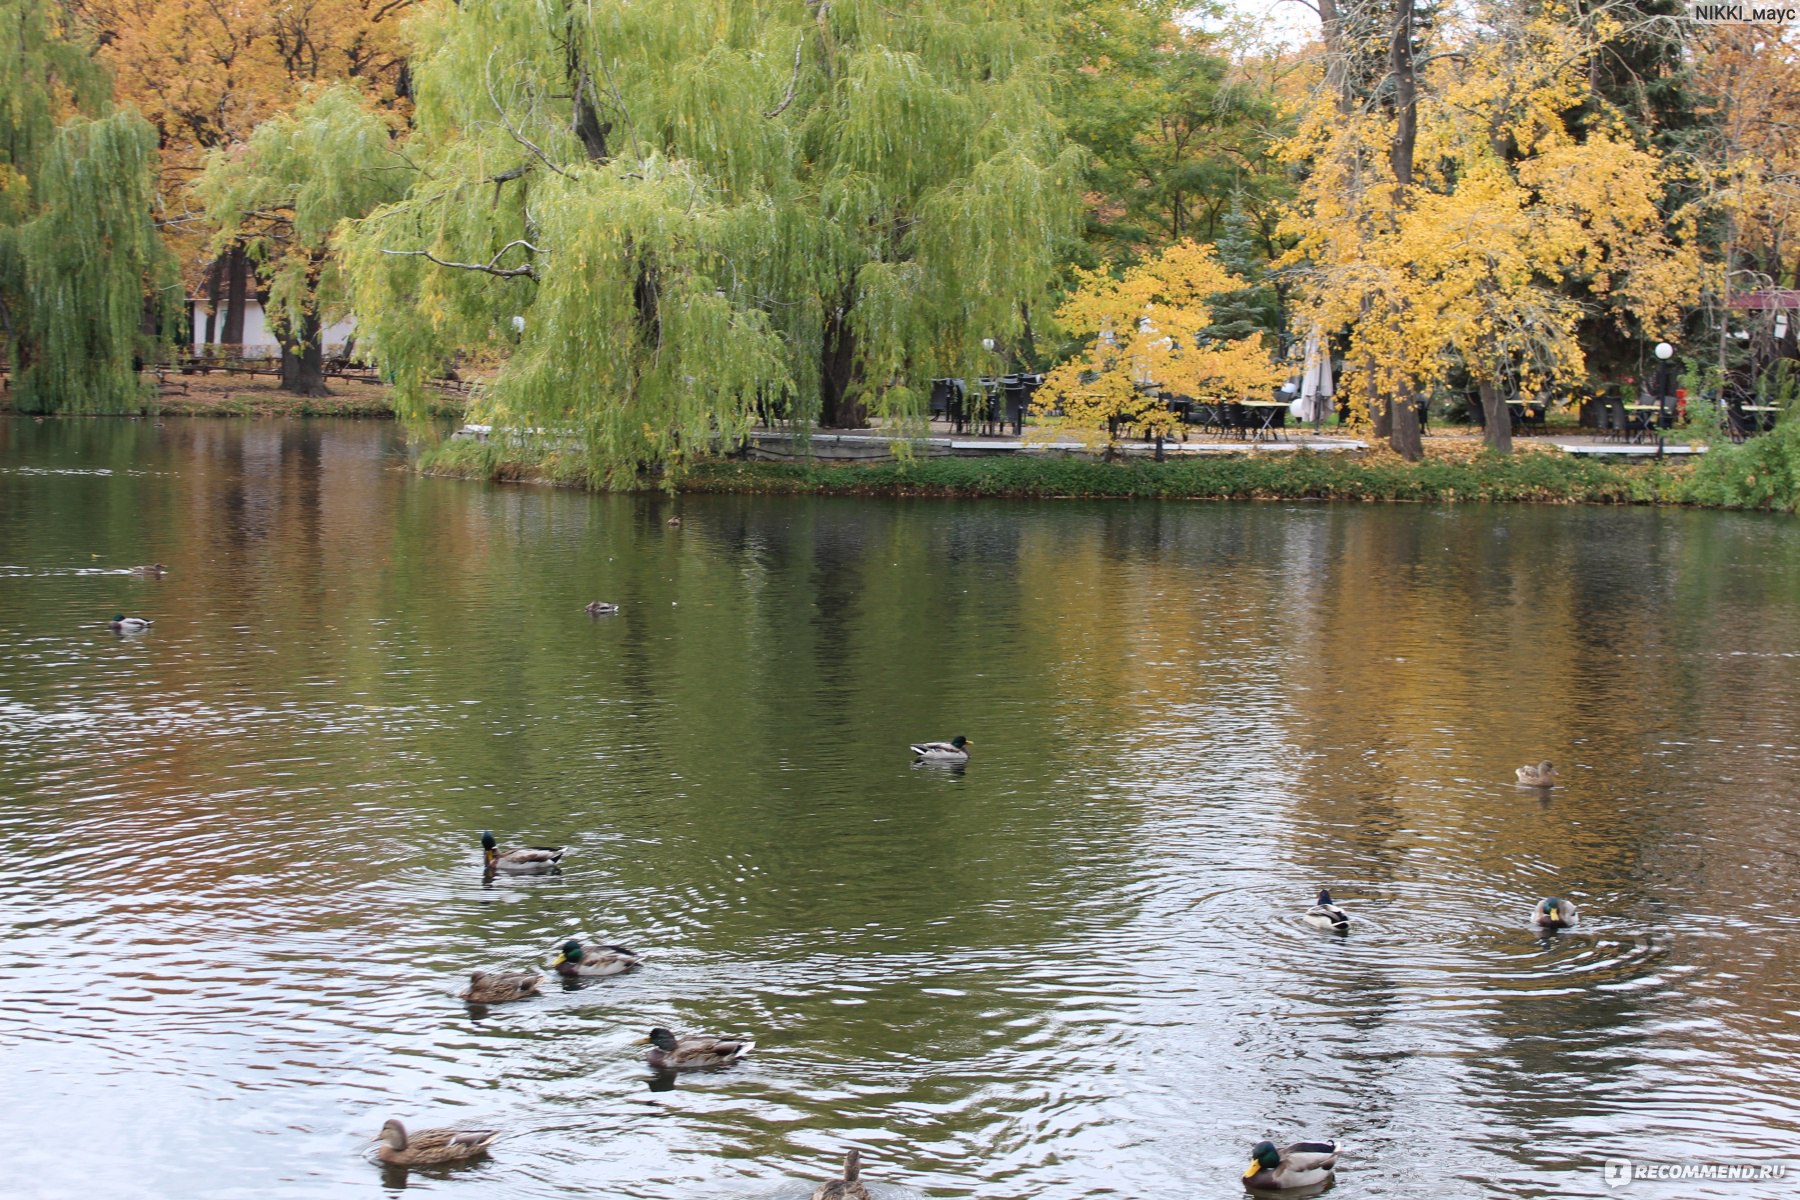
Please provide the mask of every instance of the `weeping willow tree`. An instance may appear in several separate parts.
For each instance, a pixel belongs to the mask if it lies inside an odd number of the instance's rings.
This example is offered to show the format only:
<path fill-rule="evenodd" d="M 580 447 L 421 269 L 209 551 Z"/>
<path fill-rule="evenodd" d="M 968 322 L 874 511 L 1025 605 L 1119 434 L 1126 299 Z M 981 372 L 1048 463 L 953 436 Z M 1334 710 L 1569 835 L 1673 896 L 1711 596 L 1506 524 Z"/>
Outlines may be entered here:
<path fill-rule="evenodd" d="M 338 266 L 328 252 L 331 234 L 341 221 L 360 216 L 404 193 L 412 170 L 396 150 L 389 121 L 366 107 L 354 89 L 342 84 L 327 87 L 290 113 L 262 122 L 245 144 L 211 152 L 195 190 L 215 231 L 213 251 L 217 255 L 242 244 L 268 287 L 272 326 L 282 348 L 281 388 L 303 395 L 326 395 L 320 339 L 324 319 L 344 310 L 346 299 Z"/>
<path fill-rule="evenodd" d="M 408 152 L 421 171 L 409 195 L 358 223 L 343 242 L 364 344 L 395 381 L 402 411 L 421 412 L 424 383 L 457 353 L 504 354 L 483 415 L 514 430 L 539 429 L 584 447 L 595 478 L 621 480 L 654 463 L 679 469 L 693 450 L 744 431 L 755 411 L 837 426 L 921 411 L 926 378 L 991 367 L 982 339 L 1018 340 L 1074 226 L 1080 164 L 1050 115 L 1043 34 L 1057 0 L 932 0 L 901 6 L 869 0 L 686 0 L 678 5 L 605 0 L 466 0 L 426 11 L 415 28 L 416 133 Z"/>
<path fill-rule="evenodd" d="M 180 301 L 172 264 L 159 244 L 151 220 L 154 131 L 133 111 L 109 111 L 109 83 L 82 48 L 62 36 L 56 9 L 40 0 L 0 0 L 0 123 L 0 318 L 16 380 L 17 404 L 27 411 L 117 412 L 140 409 L 147 398 L 135 365 L 150 339 L 146 332 L 146 288 L 155 288 L 170 310 Z"/>

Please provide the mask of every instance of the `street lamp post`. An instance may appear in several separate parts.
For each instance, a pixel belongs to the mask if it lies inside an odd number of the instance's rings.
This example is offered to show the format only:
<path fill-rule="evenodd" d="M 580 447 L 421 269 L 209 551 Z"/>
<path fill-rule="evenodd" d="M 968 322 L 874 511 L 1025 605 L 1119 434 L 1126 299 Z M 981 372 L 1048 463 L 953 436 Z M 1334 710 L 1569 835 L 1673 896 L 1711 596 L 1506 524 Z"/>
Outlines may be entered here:
<path fill-rule="evenodd" d="M 1657 456 L 1661 458 L 1663 450 L 1663 439 L 1661 435 L 1665 415 L 1671 413 L 1670 380 L 1671 360 L 1674 353 L 1673 345 L 1661 340 L 1654 348 L 1654 353 L 1659 362 L 1656 387 L 1656 430 Z"/>

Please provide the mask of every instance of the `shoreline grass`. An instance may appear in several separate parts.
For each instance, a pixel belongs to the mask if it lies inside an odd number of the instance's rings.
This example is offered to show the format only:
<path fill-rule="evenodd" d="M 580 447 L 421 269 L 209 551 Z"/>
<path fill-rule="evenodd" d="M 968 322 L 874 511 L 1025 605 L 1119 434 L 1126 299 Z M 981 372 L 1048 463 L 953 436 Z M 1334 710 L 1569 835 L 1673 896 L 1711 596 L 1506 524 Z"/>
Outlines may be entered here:
<path fill-rule="evenodd" d="M 1489 503 L 1493 502 L 1688 505 L 1707 502 L 1693 487 L 1698 468 L 1689 460 L 1607 462 L 1529 446 L 1509 458 L 1482 452 L 1443 453 L 1412 464 L 1389 452 L 1249 454 L 1173 460 L 1111 462 L 1064 456 L 952 457 L 853 464 L 790 463 L 719 459 L 696 463 L 674 484 L 677 491 L 752 494 L 1035 499 L 1280 500 L 1400 503 Z M 452 440 L 426 451 L 420 469 L 438 475 L 588 488 L 592 483 L 578 454 L 551 454 L 532 461 L 509 456 L 492 443 Z M 641 488 L 659 487 L 657 480 L 645 479 Z"/>

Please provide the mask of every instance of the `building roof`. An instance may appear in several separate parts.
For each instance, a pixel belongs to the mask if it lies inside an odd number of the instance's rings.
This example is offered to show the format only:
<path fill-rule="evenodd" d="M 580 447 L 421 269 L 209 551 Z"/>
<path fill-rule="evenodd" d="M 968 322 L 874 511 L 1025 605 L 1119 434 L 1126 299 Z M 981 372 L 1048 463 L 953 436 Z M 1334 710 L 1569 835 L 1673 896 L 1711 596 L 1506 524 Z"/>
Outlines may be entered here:
<path fill-rule="evenodd" d="M 1800 289 L 1770 288 L 1730 296 L 1727 307 L 1743 310 L 1800 309 Z"/>

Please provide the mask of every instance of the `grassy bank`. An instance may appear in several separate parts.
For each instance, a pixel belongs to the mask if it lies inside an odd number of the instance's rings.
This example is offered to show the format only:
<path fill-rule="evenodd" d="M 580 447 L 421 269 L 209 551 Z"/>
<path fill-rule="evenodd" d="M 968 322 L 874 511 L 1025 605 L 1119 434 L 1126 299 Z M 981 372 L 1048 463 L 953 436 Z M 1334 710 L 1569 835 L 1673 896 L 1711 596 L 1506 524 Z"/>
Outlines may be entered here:
<path fill-rule="evenodd" d="M 1694 504 L 1693 467 L 1684 460 L 1608 462 L 1529 446 L 1508 459 L 1489 455 L 1461 445 L 1436 447 L 1425 461 L 1413 465 L 1382 449 L 1359 454 L 1299 452 L 1115 463 L 1039 455 L 984 458 L 937 458 L 858 465 L 799 464 L 724 460 L 699 463 L 679 483 L 680 490 L 698 492 L 965 497 L 1193 499 L 1306 499 L 1375 502 L 1504 502 L 1644 504 Z M 576 455 L 551 456 L 536 462 L 510 461 L 497 445 L 453 440 L 427 453 L 424 469 L 435 474 L 580 486 L 590 484 Z"/>
<path fill-rule="evenodd" d="M 273 377 L 222 373 L 169 377 L 173 389 L 155 398 L 150 410 L 162 416 L 295 417 L 321 416 L 391 418 L 395 415 L 388 385 L 360 380 L 332 379 L 328 382 L 329 396 L 305 397 L 282 391 Z M 458 397 L 444 396 L 434 405 L 433 414 L 444 417 L 462 416 L 466 403 Z M 10 411 L 10 394 L 0 396 L 0 411 Z"/>
<path fill-rule="evenodd" d="M 1510 459 L 1430 460 L 1413 465 L 1393 455 L 1294 454 L 1202 458 L 1165 462 L 1108 463 L 1077 459 L 943 459 L 857 467 L 727 462 L 702 464 L 681 485 L 686 490 L 967 497 L 1329 500 L 1375 502 L 1423 502 L 1678 503 L 1685 469 L 1671 465 L 1615 465 L 1542 453 L 1525 453 Z"/>
<path fill-rule="evenodd" d="M 163 415 L 291 417 L 320 416 L 393 418 L 391 389 L 385 384 L 336 377 L 328 381 L 329 396 L 304 397 L 280 390 L 277 380 L 260 376 L 219 375 L 176 377 L 187 389 L 159 397 L 156 408 Z M 433 406 L 434 416 L 454 417 L 463 415 L 465 404 L 459 397 L 443 396 Z"/>

